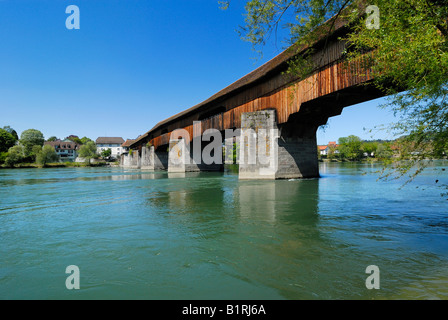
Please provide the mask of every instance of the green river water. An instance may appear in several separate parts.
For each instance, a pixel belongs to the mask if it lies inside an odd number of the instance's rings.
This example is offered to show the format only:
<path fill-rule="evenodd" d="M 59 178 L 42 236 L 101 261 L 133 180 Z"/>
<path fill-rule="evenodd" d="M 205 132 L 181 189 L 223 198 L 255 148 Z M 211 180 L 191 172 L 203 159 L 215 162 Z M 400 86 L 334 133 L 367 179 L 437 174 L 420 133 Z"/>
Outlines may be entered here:
<path fill-rule="evenodd" d="M 401 189 L 399 181 L 386 182 L 377 181 L 379 165 L 346 163 L 321 163 L 321 179 L 285 181 L 238 181 L 238 175 L 230 172 L 174 174 L 112 168 L 0 169 L 0 299 L 448 299 L 448 201 L 439 185 L 447 182 L 447 171 L 435 170 L 448 167 L 448 162 L 438 162 L 412 183 Z M 67 290 L 65 268 L 75 264 L 80 270 L 80 290 Z M 380 288 L 368 290 L 366 286 L 366 267 L 375 264 L 380 270 Z"/>

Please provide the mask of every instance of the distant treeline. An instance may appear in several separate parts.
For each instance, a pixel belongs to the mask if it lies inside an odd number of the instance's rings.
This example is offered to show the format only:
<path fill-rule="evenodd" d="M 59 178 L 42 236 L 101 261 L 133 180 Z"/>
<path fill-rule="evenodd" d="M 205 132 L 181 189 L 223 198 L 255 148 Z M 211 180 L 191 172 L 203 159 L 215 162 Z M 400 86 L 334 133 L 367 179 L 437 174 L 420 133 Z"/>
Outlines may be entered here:
<path fill-rule="evenodd" d="M 395 140 L 364 140 L 354 135 L 339 138 L 337 143 L 330 143 L 326 146 L 318 146 L 318 155 L 319 159 L 334 159 L 356 161 L 368 159 L 387 160 L 394 158 L 400 159 L 421 158 L 441 159 L 446 157 L 448 150 L 440 153 L 434 153 L 432 142 L 429 138 L 428 141 L 413 141 L 407 137 L 401 137 Z"/>
<path fill-rule="evenodd" d="M 15 130 L 8 125 L 0 129 L 0 167 L 40 167 L 49 166 L 49 164 L 55 164 L 60 162 L 59 156 L 51 145 L 44 145 L 45 141 L 44 135 L 41 131 L 34 129 L 29 129 L 22 132 L 20 138 Z M 99 157 L 94 141 L 87 137 L 79 138 L 76 136 L 70 136 L 65 138 L 76 143 L 80 146 L 77 151 L 79 156 L 84 158 L 90 165 L 90 159 Z M 53 136 L 46 141 L 53 141 L 59 140 L 57 137 Z M 64 164 L 64 166 L 70 166 L 70 164 Z"/>

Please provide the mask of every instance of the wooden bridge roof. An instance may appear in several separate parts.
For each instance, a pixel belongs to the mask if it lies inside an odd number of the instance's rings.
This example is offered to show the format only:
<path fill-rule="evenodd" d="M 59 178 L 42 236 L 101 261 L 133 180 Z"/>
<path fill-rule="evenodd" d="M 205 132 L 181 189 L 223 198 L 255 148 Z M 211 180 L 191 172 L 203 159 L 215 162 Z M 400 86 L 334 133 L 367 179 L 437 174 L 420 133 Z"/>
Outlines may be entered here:
<path fill-rule="evenodd" d="M 204 109 L 218 100 L 224 98 L 248 87 L 276 73 L 285 68 L 287 61 L 293 57 L 302 53 L 310 46 L 316 46 L 328 37 L 339 33 L 342 29 L 348 25 L 348 21 L 341 19 L 337 19 L 333 17 L 315 31 L 317 35 L 314 43 L 309 46 L 305 45 L 297 46 L 298 45 L 293 45 L 261 66 L 223 89 L 204 101 L 196 105 L 157 123 L 151 130 L 140 136 L 132 143 L 131 147 L 138 145 L 140 141 L 144 140 L 153 132 L 184 117 Z M 327 27 L 332 24 L 332 34 L 329 35 L 324 27 Z M 363 6 L 362 1 L 360 2 L 359 7 Z"/>

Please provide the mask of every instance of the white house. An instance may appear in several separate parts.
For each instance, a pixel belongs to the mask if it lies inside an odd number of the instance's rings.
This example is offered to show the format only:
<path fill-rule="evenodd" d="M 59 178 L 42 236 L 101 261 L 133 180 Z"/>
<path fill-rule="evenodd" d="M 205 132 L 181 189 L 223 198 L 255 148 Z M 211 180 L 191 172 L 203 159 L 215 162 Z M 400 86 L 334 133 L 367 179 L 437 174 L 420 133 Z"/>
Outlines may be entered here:
<path fill-rule="evenodd" d="M 114 158 L 118 159 L 123 152 L 124 150 L 122 146 L 123 143 L 125 142 L 123 138 L 119 137 L 100 137 L 96 139 L 97 151 L 100 155 L 102 151 L 109 149 L 111 149 L 111 157 Z"/>
<path fill-rule="evenodd" d="M 70 140 L 67 139 L 62 141 L 63 140 L 49 141 L 45 142 L 44 145 L 49 145 L 53 147 L 59 156 L 62 162 L 63 161 L 73 161 L 76 159 L 78 150 L 80 146 L 76 143 Z"/>
<path fill-rule="evenodd" d="M 340 146 L 335 143 L 337 142 L 329 142 L 328 145 L 322 145 L 318 146 L 318 149 L 320 153 L 320 155 L 327 156 L 330 151 L 331 146 L 332 147 L 334 148 L 334 152 L 335 154 L 339 154 L 339 150 L 336 149 Z"/>

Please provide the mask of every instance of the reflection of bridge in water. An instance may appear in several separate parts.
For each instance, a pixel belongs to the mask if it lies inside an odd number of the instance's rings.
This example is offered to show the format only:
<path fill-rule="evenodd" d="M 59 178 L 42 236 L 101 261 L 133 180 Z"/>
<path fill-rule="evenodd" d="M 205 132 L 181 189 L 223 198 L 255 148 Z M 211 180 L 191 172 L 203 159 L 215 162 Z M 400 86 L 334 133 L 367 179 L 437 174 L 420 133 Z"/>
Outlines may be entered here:
<path fill-rule="evenodd" d="M 171 213 L 175 216 L 185 213 L 192 224 L 197 218 L 199 222 L 204 220 L 204 212 L 208 212 L 215 218 L 248 221 L 252 220 L 263 221 L 269 224 L 275 223 L 278 219 L 309 226 L 316 223 L 318 219 L 317 211 L 318 199 L 318 179 L 295 181 L 270 181 L 263 183 L 256 181 L 248 181 L 240 184 L 234 179 L 223 179 L 221 175 L 201 176 L 201 173 L 179 173 L 169 174 L 164 173 L 162 179 L 170 178 L 165 185 L 148 195 L 147 200 L 149 205 L 159 208 L 170 208 Z M 190 178 L 189 182 L 184 182 L 184 178 Z M 208 191 L 204 197 L 204 190 Z"/>
<path fill-rule="evenodd" d="M 239 181 L 233 178 L 228 179 L 219 176 L 210 179 L 208 174 L 189 179 L 179 179 L 150 190 L 145 195 L 148 212 L 157 212 L 163 216 L 163 221 L 170 226 L 176 226 L 182 233 L 184 238 L 191 239 L 187 244 L 177 244 L 186 246 L 194 253 L 189 260 L 195 268 L 204 268 L 209 265 L 236 277 L 247 276 L 249 280 L 273 288 L 286 297 L 298 288 L 281 285 L 285 279 L 310 274 L 308 281 L 313 281 L 312 274 L 314 270 L 309 269 L 304 262 L 318 242 L 326 241 L 319 228 L 318 201 L 320 179 L 293 181 L 282 180 L 261 182 L 257 181 Z M 294 282 L 300 281 L 295 278 Z"/>
<path fill-rule="evenodd" d="M 138 138 L 131 146 L 134 151 L 132 156 L 122 158 L 122 166 L 154 170 L 163 169 L 174 172 L 221 170 L 221 165 L 209 165 L 197 158 L 188 165 L 180 166 L 171 161 L 172 154 L 168 152 L 170 141 L 178 143 L 178 136 L 171 136 L 176 130 L 183 129 L 191 139 L 185 149 L 191 151 L 193 142 L 198 143 L 201 151 L 209 143 L 200 137 L 208 129 L 218 129 L 224 137 L 226 130 L 241 129 L 241 136 L 254 129 L 256 135 L 261 129 L 278 128 L 279 137 L 269 147 L 274 156 L 275 170 L 269 174 L 261 174 L 261 170 L 267 166 L 256 157 L 255 163 L 241 163 L 239 168 L 240 178 L 247 179 L 275 179 L 319 177 L 317 154 L 316 132 L 318 127 L 327 123 L 329 117 L 339 115 L 345 107 L 380 97 L 384 95 L 370 85 L 371 77 L 368 70 L 363 70 L 361 61 L 348 63 L 344 54 L 347 48 L 347 42 L 339 39 L 348 33 L 346 22 L 337 20 L 332 33 L 316 41 L 313 46 L 314 51 L 311 58 L 315 66 L 314 72 L 306 78 L 295 77 L 284 73 L 288 67 L 288 62 L 297 55 L 305 55 L 305 47 L 302 51 L 287 50 L 252 72 L 217 93 L 203 102 L 160 122 L 149 131 Z M 243 142 L 240 147 L 247 155 L 252 149 Z"/>

